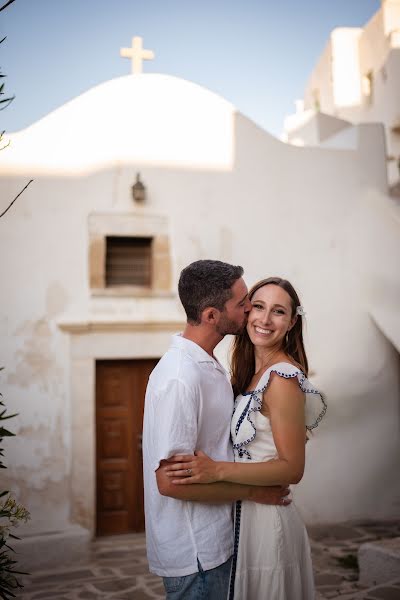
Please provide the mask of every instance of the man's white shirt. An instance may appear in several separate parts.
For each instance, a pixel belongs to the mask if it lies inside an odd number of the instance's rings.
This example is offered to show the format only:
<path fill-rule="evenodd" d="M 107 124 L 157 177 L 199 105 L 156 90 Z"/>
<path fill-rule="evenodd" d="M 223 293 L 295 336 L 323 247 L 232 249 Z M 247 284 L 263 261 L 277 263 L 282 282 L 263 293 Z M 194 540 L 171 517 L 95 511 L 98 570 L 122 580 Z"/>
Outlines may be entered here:
<path fill-rule="evenodd" d="M 233 393 L 227 373 L 220 363 L 194 342 L 176 334 L 167 353 L 163 356 L 150 376 L 146 393 L 143 435 L 143 454 L 147 550 L 150 571 L 165 577 L 187 576 L 198 571 L 197 558 L 203 569 L 208 570 L 223 564 L 233 554 L 232 504 L 210 504 L 180 500 L 164 496 L 159 493 L 156 480 L 156 473 L 161 461 L 175 454 L 193 454 L 195 450 L 202 450 L 215 460 L 232 461 L 233 457 L 230 435 L 230 424 L 233 408 Z"/>

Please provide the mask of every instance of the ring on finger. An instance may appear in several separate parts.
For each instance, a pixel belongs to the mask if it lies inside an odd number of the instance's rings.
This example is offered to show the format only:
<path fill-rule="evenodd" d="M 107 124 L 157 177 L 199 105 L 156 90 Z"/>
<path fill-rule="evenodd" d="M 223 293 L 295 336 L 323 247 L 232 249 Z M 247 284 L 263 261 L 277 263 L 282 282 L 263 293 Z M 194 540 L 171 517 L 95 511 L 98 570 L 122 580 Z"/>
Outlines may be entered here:
<path fill-rule="evenodd" d="M 186 469 L 186 472 L 189 477 L 192 473 L 192 470 L 193 469 L 190 468 Z"/>

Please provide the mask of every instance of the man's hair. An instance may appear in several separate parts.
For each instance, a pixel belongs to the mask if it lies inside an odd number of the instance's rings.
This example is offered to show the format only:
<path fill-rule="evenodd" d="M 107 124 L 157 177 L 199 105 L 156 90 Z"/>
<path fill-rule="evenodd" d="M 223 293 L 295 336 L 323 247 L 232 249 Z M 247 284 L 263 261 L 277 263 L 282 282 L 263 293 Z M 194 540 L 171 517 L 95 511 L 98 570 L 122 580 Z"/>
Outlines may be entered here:
<path fill-rule="evenodd" d="M 208 307 L 213 307 L 221 311 L 224 309 L 225 304 L 232 296 L 231 286 L 243 275 L 243 268 L 240 266 L 234 266 L 230 264 L 215 260 L 199 260 L 192 263 L 182 270 L 178 285 L 179 296 L 186 313 L 188 323 L 198 325 L 201 321 L 201 315 L 204 309 Z"/>

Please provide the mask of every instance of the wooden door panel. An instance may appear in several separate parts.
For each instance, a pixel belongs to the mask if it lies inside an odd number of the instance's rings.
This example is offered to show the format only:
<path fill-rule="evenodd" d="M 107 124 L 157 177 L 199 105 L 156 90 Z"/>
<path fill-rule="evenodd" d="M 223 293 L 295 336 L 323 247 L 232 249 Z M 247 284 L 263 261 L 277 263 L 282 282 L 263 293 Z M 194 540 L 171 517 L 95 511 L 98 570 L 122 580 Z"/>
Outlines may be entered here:
<path fill-rule="evenodd" d="M 133 439 L 134 446 L 133 450 L 136 455 L 136 459 L 142 467 L 135 472 L 135 488 L 142 491 L 136 497 L 137 512 L 134 518 L 133 528 L 137 531 L 144 531 L 144 505 L 143 482 L 142 453 L 142 438 L 143 422 L 144 400 L 149 375 L 159 360 L 155 361 L 149 361 L 143 364 L 141 375 L 138 370 L 134 372 L 133 381 L 136 391 L 138 397 L 142 399 L 142 405 L 135 404 L 135 410 L 133 420 L 134 424 Z M 140 421 L 140 428 L 138 425 Z"/>
<path fill-rule="evenodd" d="M 97 363 L 99 368 L 98 373 L 98 380 L 100 384 L 98 392 L 98 408 L 104 409 L 108 407 L 119 407 L 128 409 L 129 395 L 130 379 L 127 372 L 129 366 L 123 364 L 123 361 L 118 361 L 119 364 L 116 364 L 117 361 L 100 361 Z M 125 361 L 130 364 L 133 361 Z"/>
<path fill-rule="evenodd" d="M 132 531 L 144 531 L 143 477 L 142 470 L 141 437 L 143 422 L 144 396 L 149 376 L 158 359 L 144 359 L 142 360 L 125 360 L 97 361 L 96 366 L 96 439 L 97 493 L 97 533 L 101 535 L 125 533 Z"/>
<path fill-rule="evenodd" d="M 123 458 L 128 459 L 129 457 L 129 426 L 128 422 L 117 419 L 108 418 L 107 420 L 104 419 L 99 425 L 99 445 L 97 449 L 99 459 Z"/>
<path fill-rule="evenodd" d="M 126 507 L 127 487 L 127 479 L 125 473 L 114 470 L 110 472 L 104 472 L 100 480 L 101 500 L 101 508 L 104 510 L 122 510 Z"/>

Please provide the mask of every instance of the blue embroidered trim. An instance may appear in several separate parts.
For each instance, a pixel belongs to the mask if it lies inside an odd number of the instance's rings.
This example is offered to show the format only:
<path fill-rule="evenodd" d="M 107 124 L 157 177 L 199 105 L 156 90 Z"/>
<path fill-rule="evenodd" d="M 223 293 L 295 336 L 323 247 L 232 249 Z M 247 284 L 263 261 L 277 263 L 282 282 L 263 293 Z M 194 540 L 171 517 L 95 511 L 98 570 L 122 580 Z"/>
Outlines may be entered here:
<path fill-rule="evenodd" d="M 240 531 L 241 511 L 242 506 L 241 501 L 236 501 L 235 514 L 234 537 L 234 548 L 229 588 L 229 600 L 233 600 L 234 596 L 235 581 L 237 562 Z"/>
<path fill-rule="evenodd" d="M 240 426 L 244 419 L 249 408 L 251 400 L 251 397 L 250 399 L 246 405 L 245 408 L 239 418 L 237 424 L 235 428 L 235 432 L 237 435 Z"/>
<path fill-rule="evenodd" d="M 251 412 L 261 411 L 262 400 L 256 396 L 259 391 L 264 391 L 268 384 L 262 390 L 256 391 L 251 392 L 251 396 L 247 404 L 238 421 L 237 425 L 235 429 L 235 433 L 237 434 L 240 426 L 242 423 L 245 417 L 247 418 L 254 430 L 254 434 L 250 438 L 243 442 L 233 444 L 233 450 L 238 449 L 254 440 L 256 433 L 256 428 L 250 417 Z M 241 448 L 241 452 L 238 453 L 241 458 L 245 453 L 250 460 L 251 456 L 247 450 Z M 252 399 L 259 405 L 252 408 L 250 406 Z"/>
<path fill-rule="evenodd" d="M 272 369 L 269 374 L 268 380 L 264 387 L 252 391 L 242 395 L 250 394 L 250 398 L 240 416 L 235 429 L 235 433 L 237 434 L 244 419 L 246 417 L 254 431 L 250 438 L 242 442 L 236 443 L 233 444 L 233 449 L 238 451 L 238 454 L 241 459 L 246 454 L 247 459 L 251 461 L 251 455 L 247 449 L 243 448 L 256 438 L 256 429 L 255 425 L 250 417 L 252 412 L 261 412 L 262 399 L 257 396 L 263 393 L 269 385 L 271 373 L 277 373 L 278 375 L 287 379 L 297 377 L 300 388 L 304 393 L 316 394 L 320 396 L 322 404 L 322 410 L 316 419 L 315 422 L 310 425 L 306 425 L 306 429 L 309 431 L 317 427 L 327 411 L 327 405 L 323 395 L 316 390 L 309 389 L 304 386 L 304 381 L 306 380 L 306 376 L 299 370 L 291 374 L 287 374 L 277 370 Z M 250 407 L 252 399 L 256 402 L 256 406 Z"/>

